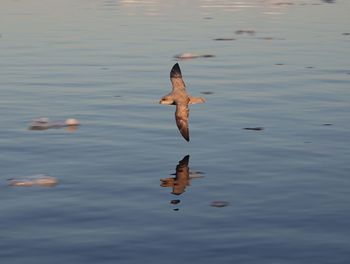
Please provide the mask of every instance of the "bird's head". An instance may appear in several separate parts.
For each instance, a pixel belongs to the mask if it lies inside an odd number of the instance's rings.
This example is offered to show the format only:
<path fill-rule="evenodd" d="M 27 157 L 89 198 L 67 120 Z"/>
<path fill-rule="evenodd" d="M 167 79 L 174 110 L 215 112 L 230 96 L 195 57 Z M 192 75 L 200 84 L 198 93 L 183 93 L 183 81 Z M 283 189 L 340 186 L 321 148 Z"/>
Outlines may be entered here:
<path fill-rule="evenodd" d="M 164 98 L 163 96 L 159 102 L 160 104 L 169 105 L 175 104 L 173 98 L 169 96 L 164 96 Z"/>

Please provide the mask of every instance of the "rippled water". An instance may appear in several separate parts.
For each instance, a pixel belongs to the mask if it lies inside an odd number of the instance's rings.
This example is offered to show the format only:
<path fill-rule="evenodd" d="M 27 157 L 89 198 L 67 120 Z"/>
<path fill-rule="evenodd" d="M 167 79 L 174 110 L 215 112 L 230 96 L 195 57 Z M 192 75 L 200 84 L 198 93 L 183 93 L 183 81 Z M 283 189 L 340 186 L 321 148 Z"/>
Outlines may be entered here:
<path fill-rule="evenodd" d="M 159 263 L 350 263 L 349 201 L 350 141 L 350 55 L 349 51 L 350 35 L 349 1 L 289 0 L 203 1 L 109 0 L 17 1 L 3 0 L 0 5 L 0 201 L 0 263 L 139 263 L 147 261 Z M 176 60 L 173 56 L 184 53 L 215 56 L 179 61 L 188 90 L 193 95 L 206 97 L 207 103 L 190 106 L 190 144 L 183 139 L 176 128 L 173 107 L 158 104 L 159 98 L 170 91 L 169 72 Z M 45 116 L 53 120 L 78 119 L 82 125 L 74 132 L 61 128 L 38 131 L 28 130 L 31 120 Z M 59 183 L 49 186 L 11 186 L 8 180 L 41 174 L 55 177 Z"/>

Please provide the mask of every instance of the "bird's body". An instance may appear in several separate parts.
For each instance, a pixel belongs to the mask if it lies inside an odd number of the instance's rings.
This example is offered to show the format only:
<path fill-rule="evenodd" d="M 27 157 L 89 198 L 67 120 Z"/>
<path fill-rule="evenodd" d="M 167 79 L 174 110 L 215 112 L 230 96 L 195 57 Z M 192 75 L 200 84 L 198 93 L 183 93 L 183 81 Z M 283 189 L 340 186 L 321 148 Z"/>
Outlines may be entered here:
<path fill-rule="evenodd" d="M 175 117 L 177 126 L 182 136 L 189 142 L 189 128 L 188 123 L 189 113 L 189 109 L 188 105 L 198 103 L 204 103 L 205 99 L 201 97 L 192 97 L 187 93 L 185 83 L 184 83 L 179 65 L 176 63 L 173 67 L 170 73 L 170 78 L 172 85 L 172 91 L 166 95 L 160 100 L 160 104 L 172 105 L 176 105 Z"/>

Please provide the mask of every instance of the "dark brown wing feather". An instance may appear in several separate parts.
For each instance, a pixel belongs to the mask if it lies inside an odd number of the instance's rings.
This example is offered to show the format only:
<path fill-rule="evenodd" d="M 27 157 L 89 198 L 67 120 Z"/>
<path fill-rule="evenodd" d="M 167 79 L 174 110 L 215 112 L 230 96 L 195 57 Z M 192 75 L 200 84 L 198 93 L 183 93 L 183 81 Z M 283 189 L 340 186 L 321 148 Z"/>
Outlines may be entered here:
<path fill-rule="evenodd" d="M 178 63 L 176 63 L 172 68 L 170 74 L 170 78 L 182 78 L 182 76 L 180 68 Z"/>
<path fill-rule="evenodd" d="M 188 104 L 177 104 L 176 107 L 175 117 L 177 126 L 181 134 L 185 139 L 187 141 L 189 141 L 189 129 L 188 125 L 189 109 L 187 105 Z"/>
<path fill-rule="evenodd" d="M 184 80 L 183 82 L 181 71 L 178 63 L 176 63 L 171 70 L 170 75 L 170 79 L 172 84 L 173 90 L 185 89 L 186 86 L 185 85 Z"/>

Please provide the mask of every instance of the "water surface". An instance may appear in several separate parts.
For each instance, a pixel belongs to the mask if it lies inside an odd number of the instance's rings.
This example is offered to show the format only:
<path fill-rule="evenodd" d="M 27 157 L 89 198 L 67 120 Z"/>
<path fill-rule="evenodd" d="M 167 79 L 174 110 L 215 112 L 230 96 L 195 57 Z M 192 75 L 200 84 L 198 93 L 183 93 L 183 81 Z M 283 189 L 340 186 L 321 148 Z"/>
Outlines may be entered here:
<path fill-rule="evenodd" d="M 110 0 L 16 1 L 4 0 L 0 6 L 0 164 L 1 168 L 0 181 L 0 261 L 5 263 L 139 263 L 146 261 L 156 263 L 348 263 L 350 258 L 349 199 L 350 111 L 350 36 L 349 2 L 345 0 L 329 1 L 308 0 L 192 1 L 116 1 Z M 173 106 L 158 105 L 159 98 L 170 91 L 169 72 L 176 60 L 174 56 L 185 52 L 214 55 L 214 57 L 179 61 L 189 92 L 195 96 L 205 96 L 207 103 L 191 106 L 190 119 L 191 142 L 187 143 L 176 129 Z M 53 120 L 78 119 L 82 125 L 73 133 L 63 128 L 40 131 L 27 130 L 31 121 L 39 117 L 47 117 Z M 28 187 L 9 186 L 7 179 L 43 174 L 57 178 L 58 184 L 51 187 L 36 186 Z M 176 166 L 188 155 L 189 180 L 175 179 Z M 173 185 L 161 186 L 161 179 L 175 180 L 184 187 L 174 194 Z M 243 128 L 263 128 L 259 130 L 248 130 Z"/>

